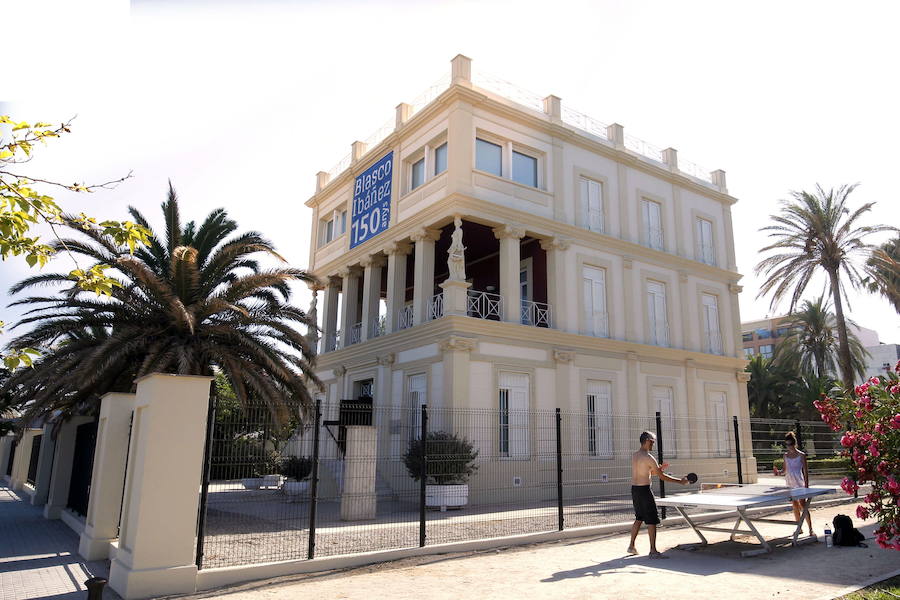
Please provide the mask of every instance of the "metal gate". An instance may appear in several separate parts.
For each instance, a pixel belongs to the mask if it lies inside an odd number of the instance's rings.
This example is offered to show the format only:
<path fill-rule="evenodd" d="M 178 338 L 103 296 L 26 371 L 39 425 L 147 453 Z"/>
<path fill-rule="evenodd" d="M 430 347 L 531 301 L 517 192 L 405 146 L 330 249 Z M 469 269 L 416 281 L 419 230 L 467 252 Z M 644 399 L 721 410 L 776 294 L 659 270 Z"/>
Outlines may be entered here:
<path fill-rule="evenodd" d="M 32 437 L 31 453 L 27 476 L 27 482 L 33 486 L 36 485 L 36 480 L 40 450 L 43 434 Z"/>
<path fill-rule="evenodd" d="M 18 440 L 14 440 L 11 444 L 10 449 L 8 460 L 6 467 L 6 475 L 11 477 L 15 456 L 16 449 L 18 444 Z"/>
<path fill-rule="evenodd" d="M 97 421 L 79 425 L 76 430 L 76 436 L 67 506 L 78 514 L 86 516 L 88 507 L 94 454 L 97 431 Z"/>

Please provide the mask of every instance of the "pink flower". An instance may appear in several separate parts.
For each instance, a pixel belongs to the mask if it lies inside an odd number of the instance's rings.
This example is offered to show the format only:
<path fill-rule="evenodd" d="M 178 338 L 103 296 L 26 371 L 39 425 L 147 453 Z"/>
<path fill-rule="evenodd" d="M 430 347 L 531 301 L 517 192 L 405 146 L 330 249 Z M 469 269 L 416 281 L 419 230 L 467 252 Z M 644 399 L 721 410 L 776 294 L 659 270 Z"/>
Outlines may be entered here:
<path fill-rule="evenodd" d="M 863 411 L 861 410 L 856 410 L 854 414 L 855 418 L 860 419 L 862 419 L 864 415 Z"/>
<path fill-rule="evenodd" d="M 884 435 L 887 433 L 887 429 L 884 425 L 883 423 L 877 423 L 874 428 L 877 434 Z"/>
<path fill-rule="evenodd" d="M 855 442 L 856 436 L 851 432 L 847 432 L 841 438 L 840 442 L 843 447 L 848 448 L 852 446 Z"/>
<path fill-rule="evenodd" d="M 897 364 L 896 364 L 894 369 L 896 373 L 900 373 L 900 360 L 898 360 Z"/>
<path fill-rule="evenodd" d="M 880 383 L 880 379 L 876 376 L 872 376 L 867 382 L 875 385 L 879 385 Z"/>
<path fill-rule="evenodd" d="M 889 465 L 886 461 L 882 460 L 877 466 L 877 470 L 880 475 L 887 477 L 889 473 Z"/>
<path fill-rule="evenodd" d="M 846 476 L 841 483 L 841 488 L 848 494 L 852 495 L 858 491 L 858 486 L 856 482 Z"/>
<path fill-rule="evenodd" d="M 866 519 L 869 517 L 869 513 L 868 508 L 862 505 L 858 505 L 856 509 L 856 514 L 858 518 L 862 519 Z"/>
<path fill-rule="evenodd" d="M 893 477 L 889 477 L 886 482 L 885 486 L 891 494 L 896 495 L 900 494 L 900 484 Z"/>
<path fill-rule="evenodd" d="M 890 422 L 890 426 L 894 429 L 900 429 L 900 414 L 897 414 L 892 418 Z"/>
<path fill-rule="evenodd" d="M 890 393 L 894 395 L 900 394 L 900 384 L 896 384 L 890 387 Z"/>
<path fill-rule="evenodd" d="M 874 458 L 880 457 L 880 453 L 878 448 L 876 444 L 872 443 L 868 448 L 869 454 Z"/>
<path fill-rule="evenodd" d="M 868 382 L 863 384 L 855 387 L 855 391 L 857 396 L 862 396 L 866 394 L 868 390 L 869 386 Z"/>

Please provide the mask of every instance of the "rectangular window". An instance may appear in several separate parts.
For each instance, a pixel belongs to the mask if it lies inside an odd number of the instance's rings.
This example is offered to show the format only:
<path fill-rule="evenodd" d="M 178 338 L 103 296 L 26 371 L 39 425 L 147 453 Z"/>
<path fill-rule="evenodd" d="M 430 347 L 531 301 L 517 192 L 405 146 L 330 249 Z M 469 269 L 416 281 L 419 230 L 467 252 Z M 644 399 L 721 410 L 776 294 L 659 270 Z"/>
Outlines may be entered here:
<path fill-rule="evenodd" d="M 443 172 L 447 169 L 447 157 L 448 147 L 446 142 L 434 149 L 434 175 L 437 175 Z"/>
<path fill-rule="evenodd" d="M 711 407 L 711 416 L 713 420 L 713 425 L 715 433 L 715 452 L 717 456 L 729 456 L 729 426 L 727 413 L 726 396 L 725 392 L 715 392 L 712 394 Z"/>
<path fill-rule="evenodd" d="M 502 177 L 502 149 L 500 145 L 476 138 L 476 169 Z"/>
<path fill-rule="evenodd" d="M 328 243 L 334 239 L 334 219 L 329 219 L 325 224 L 324 239 L 324 243 Z"/>
<path fill-rule="evenodd" d="M 411 165 L 411 176 L 410 191 L 422 185 L 425 180 L 425 160 L 423 157 Z"/>
<path fill-rule="evenodd" d="M 768 339 L 773 337 L 771 329 L 761 329 L 756 329 L 756 334 L 758 339 Z"/>
<path fill-rule="evenodd" d="M 337 226 L 335 234 L 335 237 L 342 235 L 346 232 L 346 210 L 342 210 L 344 211 L 339 211 L 336 222 Z"/>
<path fill-rule="evenodd" d="M 665 285 L 658 282 L 648 281 L 647 286 L 647 304 L 649 328 L 649 340 L 651 344 L 662 346 L 668 346 L 668 332 Z"/>
<path fill-rule="evenodd" d="M 697 260 L 706 264 L 711 265 L 715 265 L 715 259 L 713 241 L 712 222 L 706 219 L 698 218 L 696 222 L 697 248 Z"/>
<path fill-rule="evenodd" d="M 584 326 L 586 334 L 601 337 L 608 337 L 609 333 L 608 326 L 608 317 L 606 303 L 605 270 L 588 266 L 583 266 L 583 288 Z"/>
<path fill-rule="evenodd" d="M 754 349 L 752 348 L 745 348 L 743 349 L 745 356 L 745 358 L 750 359 L 752 359 L 755 353 Z"/>
<path fill-rule="evenodd" d="M 538 183 L 538 162 L 537 158 L 516 151 L 512 151 L 512 179 L 517 182 L 528 186 L 537 187 Z"/>
<path fill-rule="evenodd" d="M 584 204 L 585 218 L 585 225 L 589 230 L 602 233 L 604 229 L 602 198 L 602 188 L 599 182 L 581 176 L 580 181 L 581 198 Z"/>
<path fill-rule="evenodd" d="M 722 343 L 719 325 L 719 321 L 717 301 L 717 297 L 710 294 L 702 294 L 701 299 L 703 315 L 703 321 L 704 351 L 713 354 L 722 354 Z"/>
<path fill-rule="evenodd" d="M 763 357 L 768 359 L 772 358 L 774 351 L 774 345 L 769 344 L 767 345 L 763 345 L 759 347 L 759 352 Z"/>
<path fill-rule="evenodd" d="M 427 380 L 425 374 L 412 375 L 407 378 L 408 400 L 408 433 L 407 440 L 413 440 L 421 438 L 421 408 L 423 404 L 427 404 Z"/>
<path fill-rule="evenodd" d="M 791 331 L 791 327 L 780 327 L 776 329 L 775 333 L 775 337 L 781 337 L 785 336 L 790 335 Z"/>
<path fill-rule="evenodd" d="M 744 342 L 748 342 L 753 340 L 753 333 L 751 332 L 743 332 L 742 335 L 742 341 Z"/>
<path fill-rule="evenodd" d="M 529 378 L 527 374 L 502 372 L 499 375 L 499 450 L 501 455 L 512 458 L 522 458 L 528 456 L 528 402 Z"/>
<path fill-rule="evenodd" d="M 676 434 L 675 421 L 673 409 L 673 400 L 674 396 L 673 389 L 667 386 L 653 386 L 651 391 L 652 395 L 652 402 L 651 406 L 655 406 L 661 417 L 661 435 L 663 443 L 664 457 L 675 457 L 677 454 Z"/>
<path fill-rule="evenodd" d="M 589 380 L 587 384 L 586 397 L 587 417 L 586 421 L 587 431 L 587 451 L 590 456 L 613 457 L 611 383 L 607 381 L 599 381 Z"/>
<path fill-rule="evenodd" d="M 641 206 L 643 220 L 644 234 L 647 246 L 653 249 L 660 250 L 664 250 L 663 237 L 663 233 L 661 219 L 661 205 L 657 202 L 645 199 L 642 199 Z"/>

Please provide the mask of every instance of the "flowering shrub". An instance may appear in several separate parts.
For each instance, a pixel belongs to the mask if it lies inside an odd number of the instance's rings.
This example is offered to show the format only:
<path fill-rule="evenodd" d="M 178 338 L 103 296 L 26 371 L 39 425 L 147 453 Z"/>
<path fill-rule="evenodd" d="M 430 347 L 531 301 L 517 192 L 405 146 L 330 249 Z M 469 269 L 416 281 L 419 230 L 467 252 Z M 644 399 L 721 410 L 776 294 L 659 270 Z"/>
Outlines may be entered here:
<path fill-rule="evenodd" d="M 836 392 L 833 397 L 825 397 L 814 403 L 825 423 L 835 431 L 845 431 L 840 441 L 843 448 L 842 455 L 850 458 L 853 472 L 841 482 L 841 487 L 847 494 L 856 494 L 860 484 L 871 482 L 873 490 L 863 498 L 864 504 L 857 507 L 857 518 L 866 519 L 871 516 L 878 519 L 879 525 L 875 532 L 878 546 L 900 550 L 900 440 L 900 382 L 897 375 L 900 371 L 900 360 L 892 372 L 883 377 L 873 377 L 855 388 L 855 396 Z"/>

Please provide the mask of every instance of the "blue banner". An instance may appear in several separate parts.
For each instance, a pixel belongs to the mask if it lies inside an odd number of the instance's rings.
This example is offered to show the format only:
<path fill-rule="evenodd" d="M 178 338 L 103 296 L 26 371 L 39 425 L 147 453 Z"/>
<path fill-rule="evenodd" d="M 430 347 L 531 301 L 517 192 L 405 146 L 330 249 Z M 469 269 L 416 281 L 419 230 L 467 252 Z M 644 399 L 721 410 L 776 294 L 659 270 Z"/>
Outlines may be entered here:
<path fill-rule="evenodd" d="M 351 216 L 350 249 L 363 243 L 387 229 L 389 225 L 393 166 L 393 151 L 382 158 L 357 177 L 355 181 Z"/>

